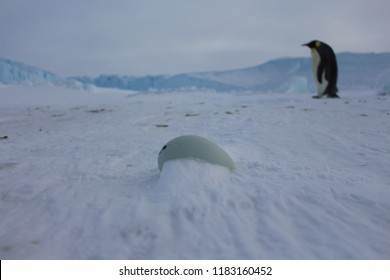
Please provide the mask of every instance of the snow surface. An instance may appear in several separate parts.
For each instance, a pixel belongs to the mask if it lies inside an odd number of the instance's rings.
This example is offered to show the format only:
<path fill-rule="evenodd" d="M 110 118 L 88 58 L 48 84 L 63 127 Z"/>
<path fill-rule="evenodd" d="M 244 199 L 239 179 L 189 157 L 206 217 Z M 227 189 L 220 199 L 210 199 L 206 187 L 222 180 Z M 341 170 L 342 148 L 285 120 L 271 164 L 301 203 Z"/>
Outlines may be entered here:
<path fill-rule="evenodd" d="M 0 93 L 0 259 L 390 259 L 390 96 L 379 96 L 372 93 L 340 92 L 341 99 L 312 99 L 310 94 L 282 94 L 193 92 L 135 93 L 107 89 L 94 92 L 73 91 L 54 87 L 32 87 L 2 86 Z M 223 167 L 192 160 L 177 160 L 166 163 L 160 175 L 157 165 L 158 153 L 164 144 L 175 137 L 187 134 L 201 135 L 218 144 L 230 154 L 238 167 L 232 172 Z"/>

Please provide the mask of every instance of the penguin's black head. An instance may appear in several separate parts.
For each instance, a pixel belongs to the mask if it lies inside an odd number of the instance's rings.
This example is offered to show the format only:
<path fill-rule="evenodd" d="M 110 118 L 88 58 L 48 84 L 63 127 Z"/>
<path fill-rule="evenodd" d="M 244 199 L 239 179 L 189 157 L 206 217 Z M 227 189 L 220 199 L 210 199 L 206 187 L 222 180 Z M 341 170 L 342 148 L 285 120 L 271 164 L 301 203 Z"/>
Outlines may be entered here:
<path fill-rule="evenodd" d="M 322 42 L 318 40 L 314 40 L 310 42 L 302 45 L 302 46 L 306 46 L 310 48 L 311 49 L 316 49 L 320 47 L 322 43 Z"/>

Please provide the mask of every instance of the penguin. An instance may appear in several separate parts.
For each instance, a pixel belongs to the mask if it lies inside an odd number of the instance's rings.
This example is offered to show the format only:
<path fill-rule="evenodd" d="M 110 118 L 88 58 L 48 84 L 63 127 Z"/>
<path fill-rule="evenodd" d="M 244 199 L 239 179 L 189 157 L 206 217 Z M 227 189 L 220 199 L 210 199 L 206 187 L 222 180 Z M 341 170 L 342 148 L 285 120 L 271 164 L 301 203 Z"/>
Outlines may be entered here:
<path fill-rule="evenodd" d="M 337 85 L 338 70 L 337 65 L 336 56 L 332 48 L 327 44 L 318 40 L 314 40 L 301 46 L 308 46 L 311 50 L 312 62 L 312 69 L 314 78 L 316 82 L 317 88 L 317 95 L 312 98 L 321 98 L 325 96 L 329 98 L 340 98 L 337 94 L 338 90 Z"/>

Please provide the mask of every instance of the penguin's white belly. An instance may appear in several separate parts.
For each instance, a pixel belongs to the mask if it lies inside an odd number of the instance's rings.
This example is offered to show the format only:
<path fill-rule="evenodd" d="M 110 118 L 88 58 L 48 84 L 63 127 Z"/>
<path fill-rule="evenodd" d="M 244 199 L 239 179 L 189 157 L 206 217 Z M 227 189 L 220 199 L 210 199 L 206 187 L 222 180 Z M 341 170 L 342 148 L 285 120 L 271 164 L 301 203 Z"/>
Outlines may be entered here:
<path fill-rule="evenodd" d="M 322 76 L 322 80 L 321 84 L 318 80 L 317 75 L 317 70 L 320 63 L 320 57 L 318 53 L 315 49 L 312 49 L 311 53 L 312 55 L 312 69 L 315 82 L 316 80 L 317 92 L 318 96 L 322 96 L 324 93 L 327 87 L 328 83 L 325 78 L 325 70 L 323 71 Z"/>

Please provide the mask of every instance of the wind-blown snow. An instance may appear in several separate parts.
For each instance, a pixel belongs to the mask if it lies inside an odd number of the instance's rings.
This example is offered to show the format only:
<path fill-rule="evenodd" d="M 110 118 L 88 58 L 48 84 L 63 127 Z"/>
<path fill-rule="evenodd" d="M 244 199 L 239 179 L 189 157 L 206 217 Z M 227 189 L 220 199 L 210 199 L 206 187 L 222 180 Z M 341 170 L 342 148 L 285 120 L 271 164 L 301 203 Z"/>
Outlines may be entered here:
<path fill-rule="evenodd" d="M 137 94 L 121 91 L 78 92 L 50 87 L 22 88 L 24 87 L 0 87 L 0 259 L 390 259 L 390 125 L 390 97 L 368 93 L 340 92 L 341 100 L 313 100 L 310 94 L 233 94 L 193 91 Z M 162 146 L 175 137 L 187 134 L 201 135 L 218 144 L 232 156 L 237 167 L 232 173 L 223 167 L 192 160 L 177 160 L 166 163 L 161 174 L 157 166 L 157 156 Z"/>

